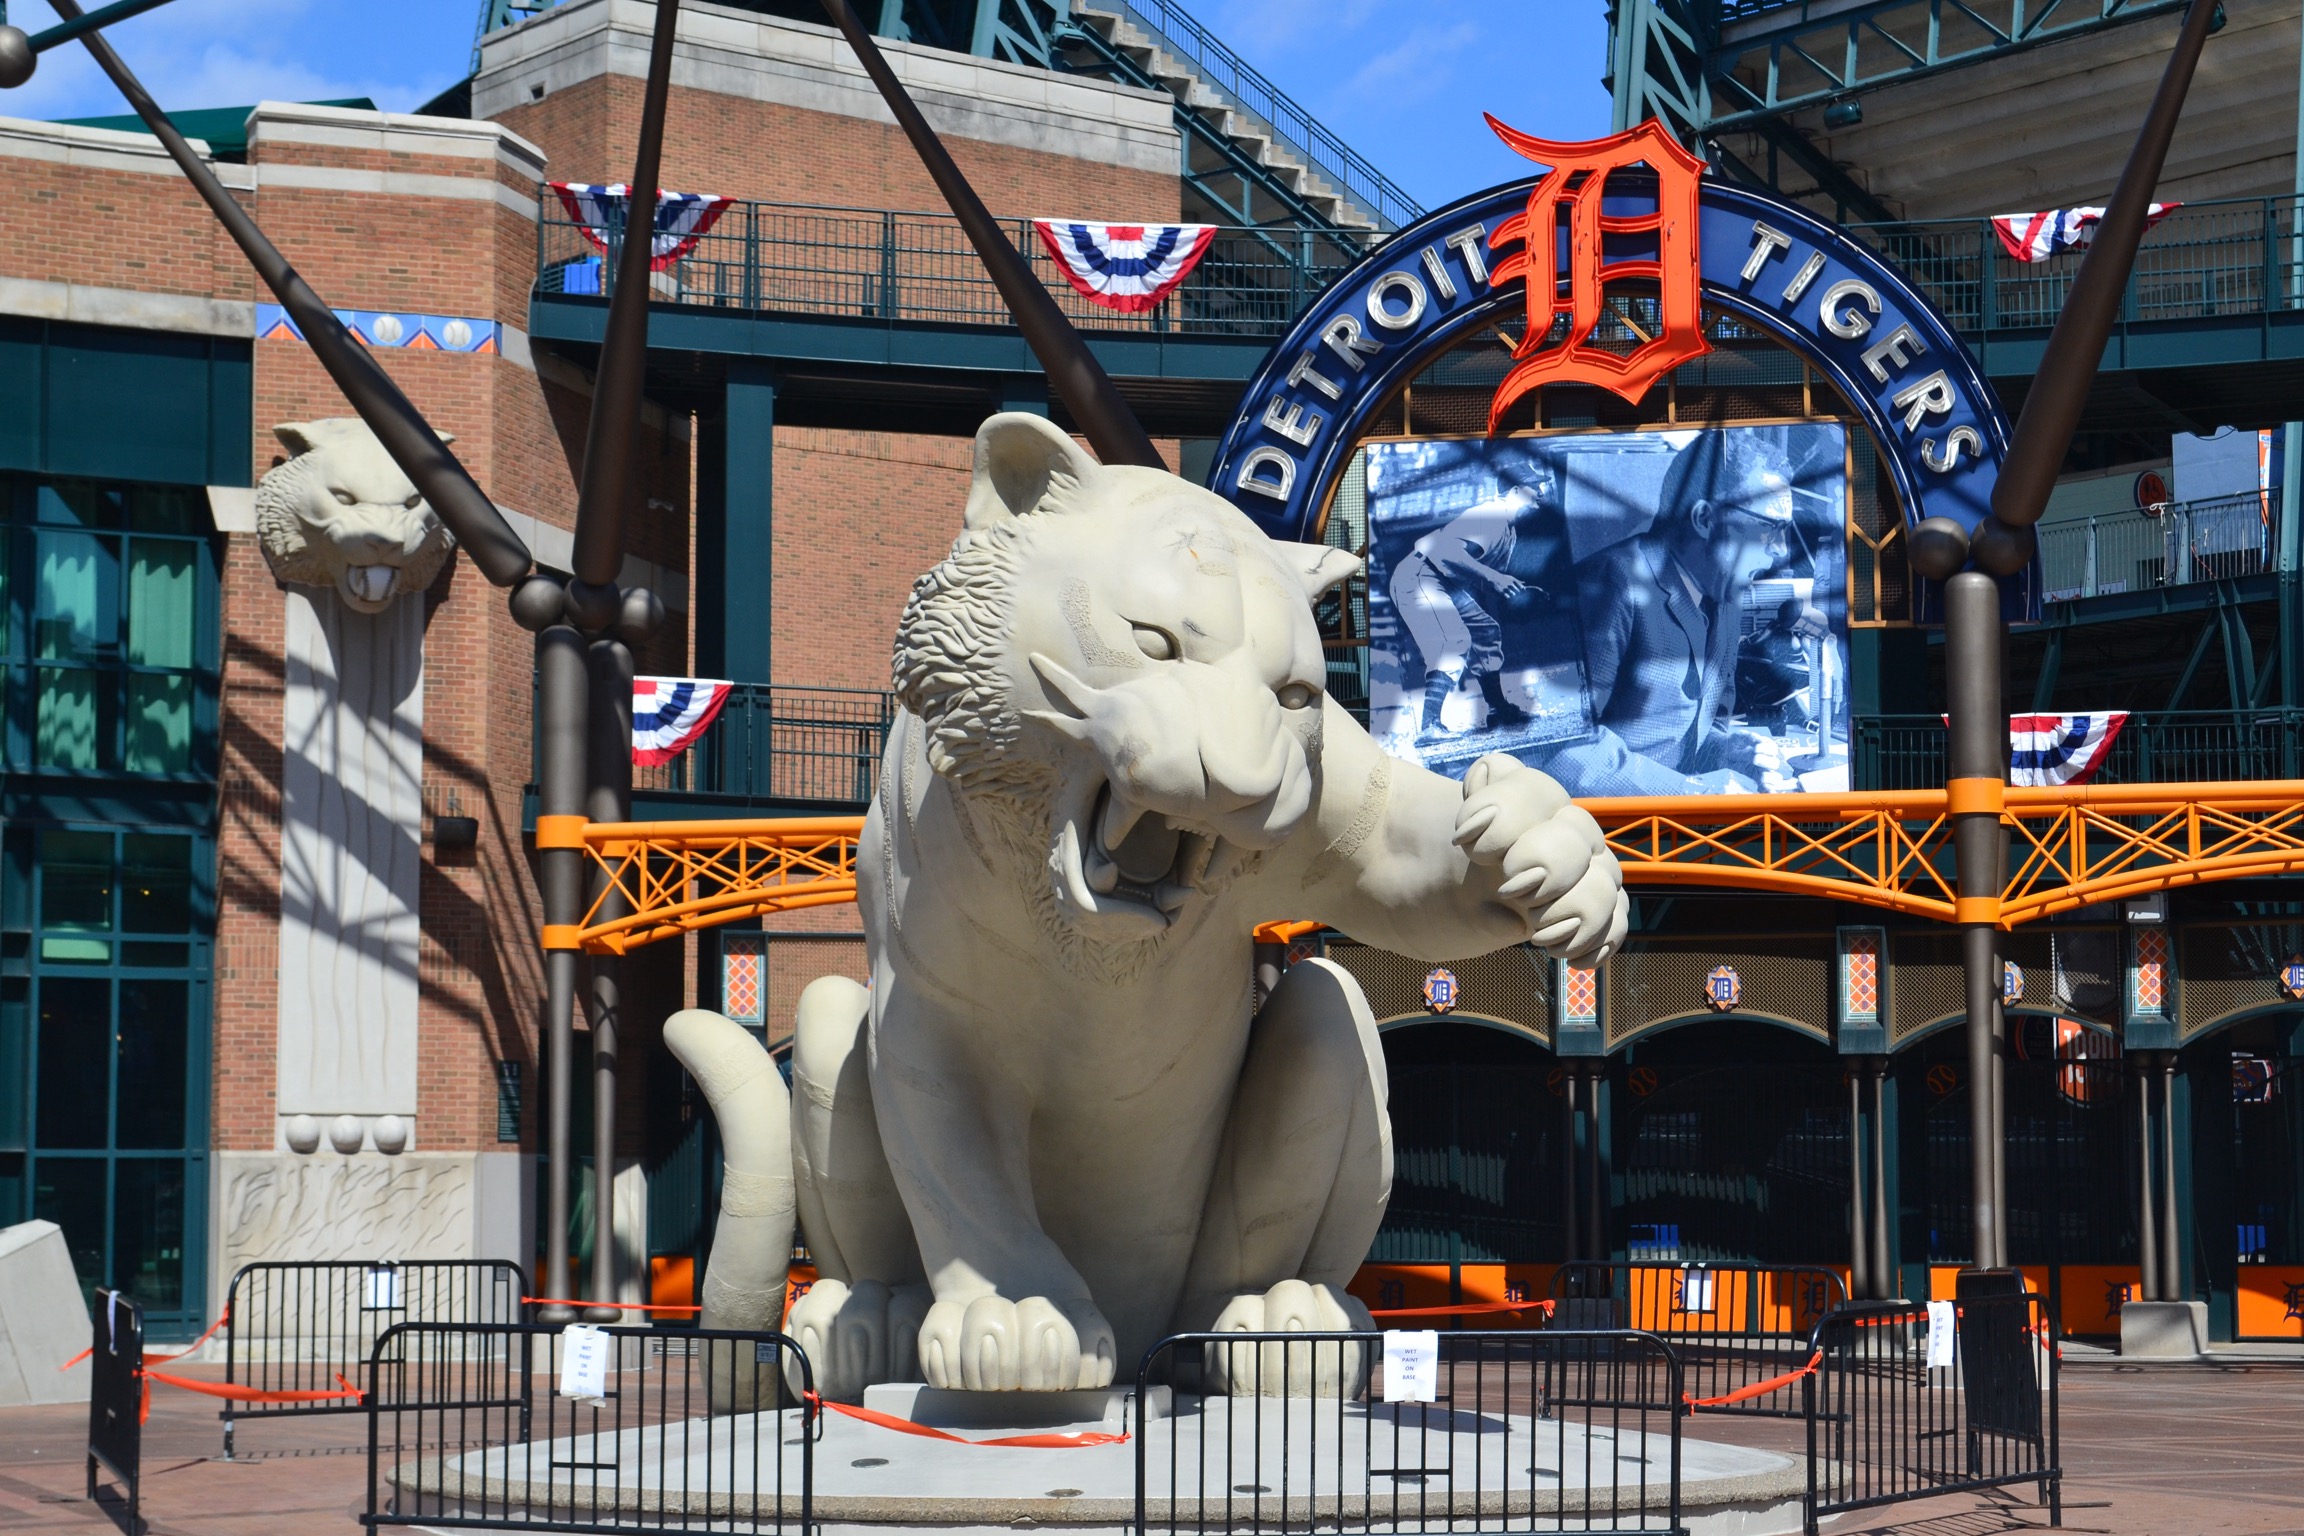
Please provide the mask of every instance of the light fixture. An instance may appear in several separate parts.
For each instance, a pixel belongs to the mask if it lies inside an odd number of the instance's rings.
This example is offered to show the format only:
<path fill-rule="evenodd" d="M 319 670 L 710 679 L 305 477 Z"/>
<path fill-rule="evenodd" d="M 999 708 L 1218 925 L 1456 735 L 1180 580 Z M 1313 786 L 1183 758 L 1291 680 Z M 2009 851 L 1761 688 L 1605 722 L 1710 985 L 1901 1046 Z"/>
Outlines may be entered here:
<path fill-rule="evenodd" d="M 1860 101 L 1852 97 L 1834 100 L 1825 107 L 1822 119 L 1826 129 L 1842 129 L 1857 126 L 1863 122 L 1863 109 Z"/>

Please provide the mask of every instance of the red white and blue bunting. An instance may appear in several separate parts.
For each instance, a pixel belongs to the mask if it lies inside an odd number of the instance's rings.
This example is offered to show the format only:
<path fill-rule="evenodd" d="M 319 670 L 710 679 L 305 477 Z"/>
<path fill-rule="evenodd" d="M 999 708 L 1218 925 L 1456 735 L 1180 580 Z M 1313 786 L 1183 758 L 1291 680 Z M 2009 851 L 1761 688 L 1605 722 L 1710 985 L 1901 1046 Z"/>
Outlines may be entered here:
<path fill-rule="evenodd" d="M 1045 248 L 1072 287 L 1090 301 L 1125 314 L 1150 310 L 1181 284 L 1208 250 L 1215 232 L 1214 226 L 1194 224 L 1123 224 L 1035 218 L 1033 224 Z"/>
<path fill-rule="evenodd" d="M 2048 787 L 2086 782 L 2102 765 L 2128 716 L 2124 710 L 2059 716 L 2054 714 L 2012 716 L 2010 721 L 2012 753 L 2010 783 L 2019 786 Z"/>
<path fill-rule="evenodd" d="M 663 271 L 685 257 L 731 205 L 731 198 L 717 195 L 659 191 L 655 214 L 651 258 L 651 270 Z M 605 255 L 625 226 L 629 187 L 625 184 L 589 184 L 550 182 L 552 188 L 586 240 Z"/>
<path fill-rule="evenodd" d="M 2056 254 L 2088 247 L 2105 211 L 2101 206 L 1996 215 L 1990 220 L 2003 246 L 2016 261 L 2029 264 L 2043 261 Z M 2150 203 L 2144 224 L 2147 230 L 2182 205 L 2180 203 Z"/>
<path fill-rule="evenodd" d="M 668 763 L 690 747 L 709 728 L 727 701 L 733 685 L 724 680 L 641 676 L 634 679 L 633 722 L 633 761 L 641 767 Z"/>

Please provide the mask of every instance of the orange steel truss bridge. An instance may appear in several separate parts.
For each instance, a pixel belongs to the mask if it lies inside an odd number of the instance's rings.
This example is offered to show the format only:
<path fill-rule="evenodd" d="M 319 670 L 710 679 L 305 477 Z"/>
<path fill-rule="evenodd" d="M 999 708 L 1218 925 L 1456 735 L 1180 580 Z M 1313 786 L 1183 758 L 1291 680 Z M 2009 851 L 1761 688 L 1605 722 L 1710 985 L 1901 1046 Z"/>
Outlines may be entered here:
<path fill-rule="evenodd" d="M 1950 922 L 1990 922 L 2006 929 L 2078 906 L 2218 880 L 2304 871 L 2304 781 L 2023 788 L 1977 779 L 1956 788 L 1840 794 L 1589 799 L 1579 802 L 1599 820 L 1629 886 L 1728 888 L 1813 896 Z M 602 889 L 579 925 L 546 927 L 543 947 L 614 954 L 728 922 L 855 900 L 855 851 L 862 817 L 593 824 L 579 817 L 539 818 L 538 848 L 583 848 Z M 2007 877 L 1998 897 L 1957 898 L 1952 849 L 1953 814 L 1997 810 L 2008 844 Z"/>

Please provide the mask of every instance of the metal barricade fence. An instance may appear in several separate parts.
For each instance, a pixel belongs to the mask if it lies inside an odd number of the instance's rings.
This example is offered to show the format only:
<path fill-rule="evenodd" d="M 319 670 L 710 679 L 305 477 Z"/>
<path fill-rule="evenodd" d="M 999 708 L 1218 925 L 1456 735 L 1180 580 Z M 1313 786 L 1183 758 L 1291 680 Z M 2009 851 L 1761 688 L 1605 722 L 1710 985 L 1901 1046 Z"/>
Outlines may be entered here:
<path fill-rule="evenodd" d="M 512 1323 L 522 1319 L 521 1298 L 529 1293 L 524 1270 L 513 1261 L 347 1261 L 262 1261 L 243 1265 L 234 1276 L 227 1296 L 226 1381 L 268 1392 L 321 1391 L 336 1385 L 336 1376 L 356 1377 L 370 1359 L 381 1335 L 405 1322 Z M 361 1412 L 361 1402 L 347 1398 L 330 1401 L 251 1402 L 227 1400 L 222 1410 L 225 1460 L 233 1457 L 236 1420 L 290 1415 Z"/>
<path fill-rule="evenodd" d="M 144 1325 L 142 1308 L 122 1293 L 99 1288 L 94 1293 L 86 1486 L 88 1500 L 96 1500 L 100 1470 L 107 1470 L 123 1485 L 127 1501 L 129 1532 L 139 1531 L 141 1437 L 144 1382 L 142 1378 Z"/>
<path fill-rule="evenodd" d="M 1723 1399 L 1796 1371 L 1811 1355 L 1810 1333 L 1820 1320 L 1847 1302 L 1846 1285 L 1836 1272 L 1816 1266 L 1672 1264 L 1611 1261 L 1570 1261 L 1556 1270 L 1552 1283 L 1555 1327 L 1629 1329 L 1657 1335 L 1672 1344 L 1692 1398 Z M 1782 1390 L 1708 1406 L 1707 1411 L 1790 1418 L 1802 1415 L 1800 1399 L 1787 1380 Z"/>
<path fill-rule="evenodd" d="M 816 1413 L 793 1399 L 783 1373 L 794 1361 L 804 1394 L 813 1390 L 809 1364 L 797 1345 L 780 1333 L 714 1330 L 669 1333 L 640 1326 L 567 1330 L 538 1324 L 395 1325 L 379 1339 L 364 1382 L 370 1419 L 367 1526 L 608 1533 L 639 1531 L 787 1532 L 811 1536 Z M 591 1370 L 570 1351 L 598 1346 Z"/>
<path fill-rule="evenodd" d="M 2061 1525 L 2061 1477 L 2058 1420 L 2059 1347 L 2043 1296 L 2025 1293 L 1934 1303 L 1858 1302 L 1819 1322 L 1812 1340 L 1816 1369 L 1802 1384 L 1809 1444 L 1805 1528 L 1813 1536 L 1821 1519 L 1837 1513 L 1971 1490 L 2033 1483 L 2053 1525 Z"/>
<path fill-rule="evenodd" d="M 1672 1347 L 1652 1333 L 1553 1331 L 1440 1332 L 1423 1401 L 1392 1401 L 1414 1384 L 1410 1369 L 1388 1383 L 1383 1333 L 1188 1334 L 1154 1345 L 1138 1372 L 1135 1404 L 1136 1536 L 1159 1532 L 1581 1531 L 1664 1536 L 1680 1528 L 1682 1378 Z"/>

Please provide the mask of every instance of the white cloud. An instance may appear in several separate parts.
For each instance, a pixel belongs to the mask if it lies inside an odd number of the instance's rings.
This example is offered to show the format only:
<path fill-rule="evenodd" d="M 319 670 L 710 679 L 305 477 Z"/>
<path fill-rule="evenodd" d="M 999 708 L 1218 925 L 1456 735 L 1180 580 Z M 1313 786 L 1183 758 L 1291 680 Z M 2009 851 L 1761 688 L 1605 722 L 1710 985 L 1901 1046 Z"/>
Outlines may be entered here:
<path fill-rule="evenodd" d="M 1445 28 L 1419 27 L 1361 65 L 1345 86 L 1346 93 L 1361 94 L 1381 91 L 1393 104 L 1426 99 L 1451 82 L 1453 60 L 1480 39 L 1480 28 L 1467 20 Z"/>

